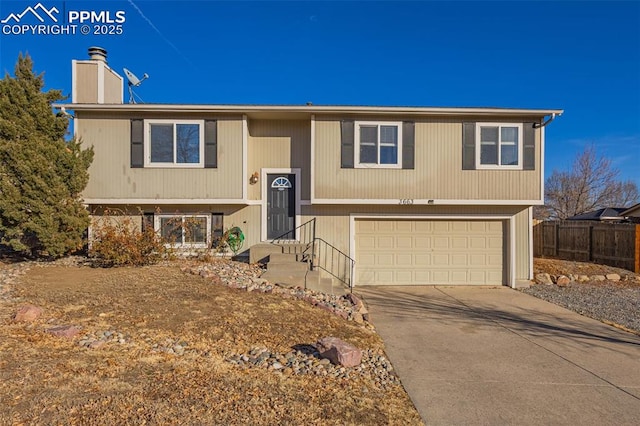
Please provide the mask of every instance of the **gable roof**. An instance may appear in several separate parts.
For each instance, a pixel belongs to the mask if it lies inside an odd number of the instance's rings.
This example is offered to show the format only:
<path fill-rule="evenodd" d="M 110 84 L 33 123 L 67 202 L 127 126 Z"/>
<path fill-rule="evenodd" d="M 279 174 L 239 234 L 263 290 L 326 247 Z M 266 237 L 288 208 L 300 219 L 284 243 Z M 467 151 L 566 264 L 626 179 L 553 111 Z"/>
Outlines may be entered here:
<path fill-rule="evenodd" d="M 640 217 L 640 203 L 639 203 L 635 205 L 626 210 L 621 213 L 622 215 L 627 216 Z"/>
<path fill-rule="evenodd" d="M 600 209 L 594 211 L 588 212 L 570 217 L 566 220 L 593 220 L 597 221 L 608 220 L 622 220 L 626 217 L 623 213 L 627 208 L 617 208 L 610 207 L 606 208 Z"/>

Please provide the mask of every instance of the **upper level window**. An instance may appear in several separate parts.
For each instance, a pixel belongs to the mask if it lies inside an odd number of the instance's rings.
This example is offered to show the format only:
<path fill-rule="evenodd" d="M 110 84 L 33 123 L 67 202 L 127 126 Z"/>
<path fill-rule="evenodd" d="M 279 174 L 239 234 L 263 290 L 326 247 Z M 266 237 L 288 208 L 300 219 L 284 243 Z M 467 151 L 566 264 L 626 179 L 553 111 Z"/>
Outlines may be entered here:
<path fill-rule="evenodd" d="M 402 123 L 396 122 L 370 122 L 360 121 L 355 123 L 355 166 L 362 168 L 369 167 L 392 168 L 400 168 L 402 155 Z"/>
<path fill-rule="evenodd" d="M 476 123 L 476 146 L 480 147 L 476 151 L 476 169 L 522 169 L 522 125 L 510 123 Z"/>
<path fill-rule="evenodd" d="M 203 121 L 150 120 L 145 122 L 145 137 L 146 166 L 177 167 L 204 167 Z"/>

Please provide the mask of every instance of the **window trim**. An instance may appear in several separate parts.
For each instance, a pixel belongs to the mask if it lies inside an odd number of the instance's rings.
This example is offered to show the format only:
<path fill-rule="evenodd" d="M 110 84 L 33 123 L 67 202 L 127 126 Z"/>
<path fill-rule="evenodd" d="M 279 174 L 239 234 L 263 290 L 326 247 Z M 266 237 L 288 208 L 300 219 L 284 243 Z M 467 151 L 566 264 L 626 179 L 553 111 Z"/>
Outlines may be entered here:
<path fill-rule="evenodd" d="M 403 122 L 397 121 L 354 121 L 354 168 L 370 168 L 393 169 L 402 169 L 402 164 L 403 132 Z M 360 125 L 369 126 L 375 125 L 378 129 L 378 164 L 364 163 L 360 163 Z M 394 164 L 380 164 L 380 126 L 394 126 L 398 128 L 397 141 L 397 162 Z"/>
<path fill-rule="evenodd" d="M 476 122 L 475 133 L 475 142 L 476 146 L 475 155 L 475 163 L 476 169 L 483 170 L 523 170 L 523 154 L 524 142 L 523 123 L 495 122 Z M 482 148 L 481 139 L 481 127 L 498 127 L 498 135 L 499 137 L 497 151 L 498 149 L 498 163 L 500 163 L 502 151 L 501 150 L 502 145 L 501 140 L 501 129 L 504 127 L 514 127 L 518 129 L 518 139 L 517 143 L 518 153 L 518 165 L 503 165 L 499 164 L 495 165 L 491 164 L 481 164 L 481 152 Z"/>
<path fill-rule="evenodd" d="M 188 243 L 184 242 L 184 227 L 182 231 L 182 238 L 180 243 L 166 244 L 167 247 L 182 248 L 208 248 L 211 243 L 211 234 L 212 220 L 210 214 L 194 213 L 193 214 L 187 213 L 182 214 L 158 214 L 154 215 L 154 229 L 157 234 L 161 236 L 161 219 L 166 218 L 181 218 L 183 223 L 184 223 L 185 218 L 206 218 L 206 243 Z"/>
<path fill-rule="evenodd" d="M 145 154 L 144 159 L 144 168 L 204 168 L 204 156 L 205 152 L 204 147 L 205 143 L 204 136 L 205 127 L 204 129 L 205 120 L 187 120 L 165 119 L 144 119 L 144 150 Z M 173 143 L 174 149 L 174 159 L 175 157 L 176 141 L 175 139 L 176 125 L 185 124 L 197 124 L 199 127 L 199 163 L 153 162 L 151 160 L 151 126 L 155 124 L 159 124 L 161 125 L 172 124 L 174 129 L 174 139 Z"/>

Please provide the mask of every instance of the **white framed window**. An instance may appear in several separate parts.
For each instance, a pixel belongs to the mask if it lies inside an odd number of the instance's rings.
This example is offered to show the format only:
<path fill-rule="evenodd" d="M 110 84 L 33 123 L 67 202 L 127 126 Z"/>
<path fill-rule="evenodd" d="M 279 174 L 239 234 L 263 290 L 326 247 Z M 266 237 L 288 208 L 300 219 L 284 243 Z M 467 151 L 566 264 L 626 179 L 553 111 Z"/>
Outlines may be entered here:
<path fill-rule="evenodd" d="M 200 120 L 145 120 L 145 138 L 144 142 L 145 162 L 145 167 L 169 167 L 193 168 L 204 167 L 204 122 Z"/>
<path fill-rule="evenodd" d="M 355 168 L 402 168 L 402 122 L 361 121 L 355 121 Z"/>
<path fill-rule="evenodd" d="M 211 242 L 211 231 L 212 227 L 211 220 L 211 215 L 188 214 L 180 215 L 169 215 L 161 214 L 154 216 L 154 230 L 170 245 L 177 247 L 208 247 Z"/>
<path fill-rule="evenodd" d="M 514 123 L 476 123 L 476 169 L 514 169 L 521 170 L 523 162 L 522 156 L 523 150 L 523 128 L 522 124 Z"/>

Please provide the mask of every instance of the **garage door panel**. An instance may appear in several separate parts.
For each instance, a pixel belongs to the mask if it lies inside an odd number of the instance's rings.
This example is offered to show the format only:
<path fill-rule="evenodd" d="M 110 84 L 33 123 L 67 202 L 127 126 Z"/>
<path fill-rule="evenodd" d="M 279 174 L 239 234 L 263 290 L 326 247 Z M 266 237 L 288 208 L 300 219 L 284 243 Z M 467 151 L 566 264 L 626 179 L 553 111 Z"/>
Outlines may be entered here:
<path fill-rule="evenodd" d="M 377 230 L 380 232 L 393 232 L 395 229 L 395 222 L 391 221 L 380 221 L 382 222 L 377 222 Z"/>
<path fill-rule="evenodd" d="M 506 275 L 503 270 L 503 238 L 504 227 L 502 221 L 462 220 L 433 220 L 357 219 L 356 224 L 356 285 L 370 284 L 398 285 L 451 284 L 482 284 L 501 285 Z"/>
<path fill-rule="evenodd" d="M 394 257 L 395 257 L 393 253 L 388 253 L 384 254 L 378 254 L 376 257 L 376 263 L 381 266 L 387 266 L 391 267 L 395 265 L 395 261 Z"/>
<path fill-rule="evenodd" d="M 487 248 L 487 238 L 483 237 L 470 237 L 469 240 L 469 248 L 472 249 L 483 249 Z"/>
<path fill-rule="evenodd" d="M 376 249 L 380 249 L 387 250 L 395 248 L 395 241 L 393 237 L 391 236 L 379 236 L 376 240 L 375 247 Z"/>
<path fill-rule="evenodd" d="M 449 237 L 444 237 L 438 236 L 433 238 L 433 245 L 434 249 L 448 249 L 450 245 L 450 241 Z"/>
<path fill-rule="evenodd" d="M 432 277 L 433 284 L 445 284 L 450 282 L 450 272 L 447 270 L 436 270 L 432 272 Z"/>
<path fill-rule="evenodd" d="M 404 249 L 409 249 L 413 248 L 413 239 L 410 237 L 398 236 L 396 239 L 397 243 L 395 248 Z"/>
<path fill-rule="evenodd" d="M 413 281 L 413 275 L 412 271 L 408 270 L 400 270 L 396 272 L 395 281 L 396 282 L 409 282 Z"/>
<path fill-rule="evenodd" d="M 374 236 L 358 236 L 357 238 L 357 242 L 359 246 L 362 249 L 366 249 L 375 248 L 375 240 L 376 240 Z"/>
<path fill-rule="evenodd" d="M 432 241 L 431 237 L 415 236 L 414 238 L 415 244 L 415 248 L 418 249 L 431 249 L 432 247 Z M 418 232 L 420 231 L 415 231 Z"/>
<path fill-rule="evenodd" d="M 454 249 L 465 249 L 469 246 L 469 242 L 467 237 L 451 237 L 451 248 Z"/>
<path fill-rule="evenodd" d="M 450 262 L 448 254 L 438 254 L 440 253 L 432 255 L 433 263 L 434 266 L 449 266 Z"/>
<path fill-rule="evenodd" d="M 475 270 L 471 270 L 469 274 L 469 282 L 472 284 L 483 284 L 487 281 L 486 274 L 484 271 Z"/>
<path fill-rule="evenodd" d="M 464 270 L 453 270 L 451 273 L 451 283 L 456 284 L 460 284 L 465 283 L 469 281 L 468 276 L 468 271 Z"/>
<path fill-rule="evenodd" d="M 394 281 L 394 276 L 393 271 L 389 270 L 383 270 L 379 271 L 375 274 L 376 278 L 376 280 L 382 284 L 392 284 L 396 281 Z"/>
<path fill-rule="evenodd" d="M 417 221 L 412 223 L 414 223 L 413 229 L 414 228 L 415 233 L 431 233 L 433 230 L 433 222 L 429 221 Z"/>
<path fill-rule="evenodd" d="M 493 249 L 502 248 L 502 238 L 487 238 L 487 244 L 488 248 Z"/>

